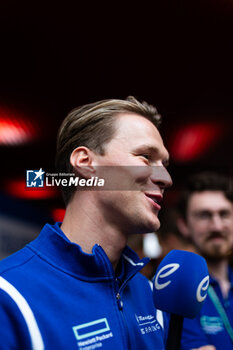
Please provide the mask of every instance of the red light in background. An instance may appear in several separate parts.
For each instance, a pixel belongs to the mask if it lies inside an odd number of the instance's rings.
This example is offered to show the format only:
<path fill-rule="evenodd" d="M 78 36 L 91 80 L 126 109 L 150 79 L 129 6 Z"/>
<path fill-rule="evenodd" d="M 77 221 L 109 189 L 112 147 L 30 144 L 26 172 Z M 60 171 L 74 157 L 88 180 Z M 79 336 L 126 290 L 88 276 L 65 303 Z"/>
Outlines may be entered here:
<path fill-rule="evenodd" d="M 57 189 L 39 188 L 27 188 L 25 179 L 22 179 L 18 180 L 13 180 L 6 183 L 5 187 L 6 193 L 17 198 L 33 200 L 37 200 L 50 199 L 55 197 L 58 193 Z"/>
<path fill-rule="evenodd" d="M 12 111 L 1 107 L 0 110 L 0 145 L 8 145 L 6 146 L 14 145 L 18 145 L 23 144 L 29 142 L 35 138 L 36 132 L 35 128 L 30 121 L 23 117 L 17 112 Z"/>
<path fill-rule="evenodd" d="M 62 222 L 64 218 L 65 213 L 65 209 L 61 208 L 57 208 L 53 209 L 52 213 L 52 217 L 55 222 Z"/>
<path fill-rule="evenodd" d="M 177 130 L 175 134 L 172 138 L 170 144 L 170 152 L 173 159 L 177 161 L 188 161 L 193 160 L 197 158 L 208 151 L 210 147 L 216 144 L 222 137 L 223 125 L 216 123 L 209 123 L 199 123 L 187 125 Z"/>

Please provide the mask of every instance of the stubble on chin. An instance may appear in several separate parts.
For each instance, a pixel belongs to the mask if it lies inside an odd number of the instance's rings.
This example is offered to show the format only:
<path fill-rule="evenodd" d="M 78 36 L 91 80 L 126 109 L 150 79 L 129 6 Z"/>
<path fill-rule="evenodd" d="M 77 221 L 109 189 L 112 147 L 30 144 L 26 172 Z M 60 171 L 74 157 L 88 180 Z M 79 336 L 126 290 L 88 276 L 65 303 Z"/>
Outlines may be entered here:
<path fill-rule="evenodd" d="M 228 249 L 226 249 L 221 246 L 216 244 L 217 245 L 213 245 L 207 249 L 201 249 L 199 252 L 205 259 L 214 262 L 218 262 L 224 260 L 228 258 L 230 254 L 230 250 Z"/>

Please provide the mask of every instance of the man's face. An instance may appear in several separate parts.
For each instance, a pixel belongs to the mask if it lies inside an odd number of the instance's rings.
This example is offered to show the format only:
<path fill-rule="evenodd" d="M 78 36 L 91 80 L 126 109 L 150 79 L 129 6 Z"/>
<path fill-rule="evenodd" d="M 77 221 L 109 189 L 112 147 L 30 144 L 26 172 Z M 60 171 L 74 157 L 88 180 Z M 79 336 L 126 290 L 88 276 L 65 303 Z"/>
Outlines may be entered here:
<path fill-rule="evenodd" d="M 112 140 L 106 145 L 104 156 L 98 156 L 98 165 L 105 166 L 110 166 L 115 169 L 112 175 L 112 185 L 114 190 L 100 192 L 100 208 L 106 219 L 126 233 L 142 233 L 155 231 L 159 228 L 160 224 L 158 217 L 161 202 L 165 188 L 172 184 L 171 178 L 165 167 L 168 161 L 169 156 L 161 137 L 157 129 L 150 121 L 143 117 L 135 114 L 130 113 L 128 114 L 121 114 L 116 117 L 116 131 Z"/>
<path fill-rule="evenodd" d="M 223 192 L 219 191 L 205 191 L 201 192 L 196 192 L 192 194 L 188 202 L 186 223 L 189 234 L 199 253 L 207 259 L 216 260 L 226 258 L 230 252 L 233 246 L 233 204 L 225 196 Z"/>

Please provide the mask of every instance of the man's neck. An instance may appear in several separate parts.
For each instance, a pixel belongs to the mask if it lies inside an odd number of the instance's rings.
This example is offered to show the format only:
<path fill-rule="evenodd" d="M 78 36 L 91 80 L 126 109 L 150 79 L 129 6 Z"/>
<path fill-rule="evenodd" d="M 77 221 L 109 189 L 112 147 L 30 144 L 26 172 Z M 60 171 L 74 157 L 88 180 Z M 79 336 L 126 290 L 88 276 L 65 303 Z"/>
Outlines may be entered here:
<path fill-rule="evenodd" d="M 208 261 L 208 267 L 209 273 L 214 279 L 218 281 L 220 288 L 225 299 L 227 297 L 230 289 L 230 283 L 228 273 L 228 261 L 226 260 L 222 260 L 220 261 Z"/>
<path fill-rule="evenodd" d="M 65 235 L 72 241 L 80 245 L 83 251 L 89 254 L 92 254 L 92 249 L 95 244 L 99 244 L 104 250 L 112 264 L 114 269 L 116 269 L 118 263 L 122 252 L 126 245 L 127 239 L 125 235 L 106 221 L 104 217 L 100 215 L 98 208 L 98 204 L 93 201 L 93 198 L 90 198 L 86 201 L 84 196 L 80 192 L 80 197 L 78 201 L 75 200 L 68 206 L 61 228 Z"/>

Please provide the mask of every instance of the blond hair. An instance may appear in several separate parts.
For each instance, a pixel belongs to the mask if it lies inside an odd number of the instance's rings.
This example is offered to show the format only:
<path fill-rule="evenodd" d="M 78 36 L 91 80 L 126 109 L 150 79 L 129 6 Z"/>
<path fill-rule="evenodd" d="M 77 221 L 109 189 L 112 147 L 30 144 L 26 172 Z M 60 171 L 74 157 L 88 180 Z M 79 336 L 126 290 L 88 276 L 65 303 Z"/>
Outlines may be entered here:
<path fill-rule="evenodd" d="M 70 155 L 74 149 L 80 146 L 84 146 L 102 155 L 104 154 L 106 144 L 113 138 L 115 131 L 115 123 L 116 115 L 123 113 L 133 113 L 143 116 L 148 119 L 157 127 L 158 127 L 161 121 L 161 117 L 158 113 L 155 107 L 145 102 L 140 102 L 132 96 L 128 96 L 125 100 L 113 99 L 104 100 L 89 104 L 73 109 L 64 120 L 58 132 L 57 142 L 56 167 L 58 172 L 67 173 L 73 172 L 72 166 L 70 163 Z M 63 187 L 62 190 L 65 203 L 67 205 L 71 198 L 75 190 L 75 187 Z"/>

